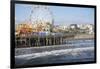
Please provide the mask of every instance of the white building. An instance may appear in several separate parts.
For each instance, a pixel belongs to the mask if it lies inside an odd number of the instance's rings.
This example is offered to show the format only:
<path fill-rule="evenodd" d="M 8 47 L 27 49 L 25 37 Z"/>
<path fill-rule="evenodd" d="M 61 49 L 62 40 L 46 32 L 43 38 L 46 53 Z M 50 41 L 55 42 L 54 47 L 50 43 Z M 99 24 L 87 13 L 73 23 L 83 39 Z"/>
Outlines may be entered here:
<path fill-rule="evenodd" d="M 94 32 L 94 25 L 92 24 L 78 24 L 77 27 L 82 30 L 89 34 L 93 34 Z"/>

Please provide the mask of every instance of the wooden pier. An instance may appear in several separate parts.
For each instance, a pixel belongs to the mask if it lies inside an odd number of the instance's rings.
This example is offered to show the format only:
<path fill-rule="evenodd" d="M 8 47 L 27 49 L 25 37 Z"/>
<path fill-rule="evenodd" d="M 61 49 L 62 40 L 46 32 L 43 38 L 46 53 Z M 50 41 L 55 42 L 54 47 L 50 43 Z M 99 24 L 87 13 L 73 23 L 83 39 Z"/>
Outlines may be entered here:
<path fill-rule="evenodd" d="M 15 44 L 16 48 L 30 47 L 44 46 L 54 45 L 58 45 L 63 44 L 63 39 L 65 38 L 61 35 L 55 35 L 57 36 L 53 35 L 50 35 L 42 36 L 31 34 L 23 34 L 21 35 L 17 35 L 15 38 Z"/>

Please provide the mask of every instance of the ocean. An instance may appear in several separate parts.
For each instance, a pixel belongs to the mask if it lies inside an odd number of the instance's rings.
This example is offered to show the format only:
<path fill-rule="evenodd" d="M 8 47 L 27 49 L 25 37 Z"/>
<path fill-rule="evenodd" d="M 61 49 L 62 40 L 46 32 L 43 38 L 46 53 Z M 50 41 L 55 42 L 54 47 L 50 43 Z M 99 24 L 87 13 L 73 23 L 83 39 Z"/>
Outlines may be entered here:
<path fill-rule="evenodd" d="M 64 45 L 59 45 L 63 47 L 60 49 L 56 49 L 57 45 L 55 48 L 54 46 L 55 50 L 49 50 L 49 48 L 48 46 L 48 50 L 46 50 L 39 52 L 32 53 L 21 55 L 19 55 L 15 56 L 15 63 L 16 67 L 24 66 L 33 65 L 33 66 L 36 65 L 50 64 L 65 63 L 79 62 L 83 62 L 94 61 L 94 57 L 95 59 L 94 55 L 95 55 L 94 51 L 95 45 L 94 47 L 95 43 L 94 45 L 94 39 L 85 39 L 81 40 L 66 40 L 66 44 L 63 46 Z M 45 49 L 44 46 L 43 48 Z M 35 48 L 34 50 L 36 50 Z"/>

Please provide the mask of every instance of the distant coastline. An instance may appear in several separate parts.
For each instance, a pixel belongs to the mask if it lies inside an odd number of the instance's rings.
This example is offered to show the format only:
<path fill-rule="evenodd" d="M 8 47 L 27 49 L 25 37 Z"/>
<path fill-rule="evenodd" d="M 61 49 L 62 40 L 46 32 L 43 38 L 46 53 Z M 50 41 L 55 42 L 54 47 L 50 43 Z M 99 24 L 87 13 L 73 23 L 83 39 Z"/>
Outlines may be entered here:
<path fill-rule="evenodd" d="M 65 39 L 71 40 L 84 39 L 94 39 L 94 34 L 77 34 L 73 37 L 67 38 Z"/>

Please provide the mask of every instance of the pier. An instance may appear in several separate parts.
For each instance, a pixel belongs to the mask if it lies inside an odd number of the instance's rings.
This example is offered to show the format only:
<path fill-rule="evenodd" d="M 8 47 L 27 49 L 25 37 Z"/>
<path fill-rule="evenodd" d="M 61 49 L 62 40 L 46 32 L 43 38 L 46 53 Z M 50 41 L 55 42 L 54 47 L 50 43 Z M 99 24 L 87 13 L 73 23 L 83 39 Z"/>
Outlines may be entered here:
<path fill-rule="evenodd" d="M 39 36 L 41 35 L 27 34 L 23 34 L 25 35 L 20 35 L 16 36 L 15 41 L 16 45 L 15 43 L 16 48 L 30 47 L 34 47 L 43 46 L 58 45 L 64 44 L 64 36 L 62 35 L 48 35 L 42 36 L 44 35 Z"/>

